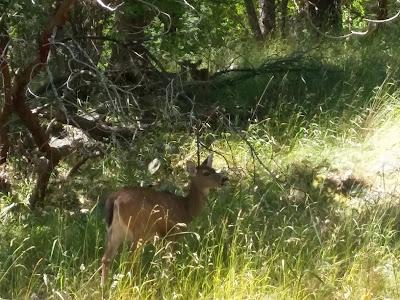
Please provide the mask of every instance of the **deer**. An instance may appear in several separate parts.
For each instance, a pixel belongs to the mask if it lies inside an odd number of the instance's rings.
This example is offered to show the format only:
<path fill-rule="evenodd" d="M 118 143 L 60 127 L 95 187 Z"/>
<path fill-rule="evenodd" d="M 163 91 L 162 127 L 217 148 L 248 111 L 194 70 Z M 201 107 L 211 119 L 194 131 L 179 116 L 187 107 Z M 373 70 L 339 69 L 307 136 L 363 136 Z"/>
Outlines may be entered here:
<path fill-rule="evenodd" d="M 133 252 L 140 245 L 150 241 L 156 237 L 166 237 L 177 234 L 196 217 L 200 214 L 205 206 L 207 199 L 210 190 L 222 187 L 227 183 L 228 178 L 223 172 L 218 172 L 212 167 L 213 157 L 211 153 L 199 166 L 189 160 L 186 164 L 186 169 L 190 177 L 189 190 L 187 196 L 180 196 L 173 193 L 157 191 L 149 187 L 125 187 L 111 194 L 106 201 L 105 205 L 107 230 L 104 254 L 102 258 L 101 275 L 101 281 L 100 285 L 104 286 L 109 271 L 110 265 L 118 251 L 119 246 L 125 241 L 131 243 L 130 248 Z"/>
<path fill-rule="evenodd" d="M 185 60 L 180 63 L 181 67 L 181 68 L 184 72 L 182 73 L 186 73 L 189 72 L 191 79 L 191 80 L 200 81 L 208 81 L 210 76 L 209 71 L 207 68 L 199 68 L 202 63 L 202 59 L 200 59 L 195 62 L 194 63 L 189 60 Z"/>

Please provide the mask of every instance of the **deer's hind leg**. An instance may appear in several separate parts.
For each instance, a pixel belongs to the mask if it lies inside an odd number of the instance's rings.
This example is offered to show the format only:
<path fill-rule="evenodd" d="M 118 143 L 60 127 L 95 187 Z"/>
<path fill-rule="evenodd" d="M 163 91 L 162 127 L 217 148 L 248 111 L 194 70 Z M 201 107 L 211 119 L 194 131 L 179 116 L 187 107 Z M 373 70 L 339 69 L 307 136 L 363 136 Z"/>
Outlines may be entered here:
<path fill-rule="evenodd" d="M 117 253 L 118 249 L 123 241 L 128 237 L 128 227 L 122 225 L 117 218 L 114 217 L 114 219 L 110 227 L 108 228 L 107 233 L 106 241 L 105 250 L 104 254 L 102 258 L 102 269 L 101 282 L 101 286 L 104 286 L 105 281 L 112 261 Z"/>

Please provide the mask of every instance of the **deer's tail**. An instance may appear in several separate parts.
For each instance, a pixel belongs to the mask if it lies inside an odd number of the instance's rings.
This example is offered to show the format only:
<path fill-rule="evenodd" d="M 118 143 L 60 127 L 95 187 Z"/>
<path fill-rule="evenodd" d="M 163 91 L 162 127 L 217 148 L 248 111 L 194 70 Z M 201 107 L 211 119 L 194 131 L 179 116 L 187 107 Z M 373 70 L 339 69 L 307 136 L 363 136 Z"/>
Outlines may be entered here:
<path fill-rule="evenodd" d="M 114 195 L 110 195 L 107 199 L 105 205 L 105 218 L 107 227 L 110 227 L 112 223 L 113 219 L 114 209 L 114 205 L 115 199 Z"/>

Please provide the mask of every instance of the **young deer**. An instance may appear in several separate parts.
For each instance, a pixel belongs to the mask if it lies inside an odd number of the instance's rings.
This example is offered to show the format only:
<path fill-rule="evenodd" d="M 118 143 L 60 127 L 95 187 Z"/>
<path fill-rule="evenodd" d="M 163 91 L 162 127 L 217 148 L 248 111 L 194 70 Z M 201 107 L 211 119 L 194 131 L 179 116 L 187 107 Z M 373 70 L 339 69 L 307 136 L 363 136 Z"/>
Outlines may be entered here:
<path fill-rule="evenodd" d="M 207 159 L 198 167 L 192 162 L 187 162 L 187 170 L 191 178 L 189 192 L 185 198 L 171 193 L 155 191 L 149 188 L 137 187 L 126 187 L 110 195 L 106 202 L 107 241 L 106 242 L 104 255 L 102 259 L 102 267 L 101 284 L 103 287 L 108 271 L 109 267 L 121 243 L 125 240 L 131 242 L 131 249 L 135 250 L 138 245 L 139 241 L 145 242 L 150 240 L 155 236 L 166 236 L 167 234 L 179 232 L 179 228 L 183 223 L 188 224 L 200 213 L 206 202 L 206 198 L 210 189 L 222 186 L 228 181 L 227 177 L 221 173 L 217 173 L 212 167 L 212 155 L 209 155 Z"/>
<path fill-rule="evenodd" d="M 185 74 L 189 73 L 191 78 L 191 80 L 200 81 L 208 81 L 210 76 L 209 71 L 207 68 L 199 68 L 202 62 L 202 60 L 201 59 L 193 63 L 189 60 L 185 60 L 181 62 L 181 68 L 183 72 L 181 73 Z M 185 79 L 188 80 L 188 78 Z"/>

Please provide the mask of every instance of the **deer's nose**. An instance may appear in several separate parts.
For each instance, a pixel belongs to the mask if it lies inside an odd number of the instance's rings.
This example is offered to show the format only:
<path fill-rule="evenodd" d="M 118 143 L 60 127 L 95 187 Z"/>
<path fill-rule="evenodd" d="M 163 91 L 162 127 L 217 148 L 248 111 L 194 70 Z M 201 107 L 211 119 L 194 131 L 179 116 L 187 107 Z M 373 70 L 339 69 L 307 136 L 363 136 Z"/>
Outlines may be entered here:
<path fill-rule="evenodd" d="M 221 178 L 221 184 L 222 186 L 226 184 L 229 180 L 227 176 L 226 178 L 225 176 Z"/>

